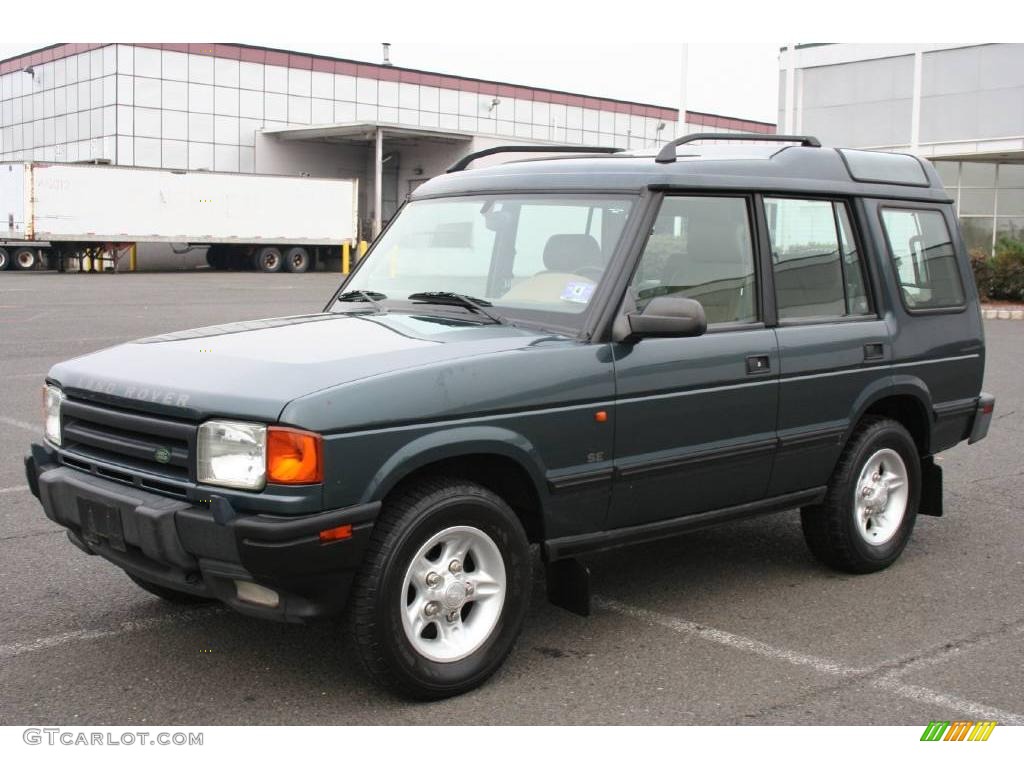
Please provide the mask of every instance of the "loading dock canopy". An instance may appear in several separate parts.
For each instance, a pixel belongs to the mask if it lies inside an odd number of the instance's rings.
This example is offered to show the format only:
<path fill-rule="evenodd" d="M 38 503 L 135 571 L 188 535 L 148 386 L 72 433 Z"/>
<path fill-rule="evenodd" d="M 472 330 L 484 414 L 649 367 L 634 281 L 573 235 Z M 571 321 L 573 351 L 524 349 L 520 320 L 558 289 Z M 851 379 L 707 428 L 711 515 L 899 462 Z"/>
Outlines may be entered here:
<path fill-rule="evenodd" d="M 276 137 L 282 141 L 299 140 L 316 140 L 358 142 L 358 143 L 375 141 L 378 130 L 383 131 L 388 139 L 424 139 L 454 142 L 468 141 L 473 138 L 471 134 L 439 128 L 419 128 L 390 123 L 376 122 L 356 122 L 319 125 L 299 128 L 288 128 L 264 130 L 262 134 Z"/>
<path fill-rule="evenodd" d="M 440 128 L 419 128 L 379 122 L 355 122 L 320 125 L 301 128 L 289 128 L 266 130 L 262 134 L 284 141 L 319 141 L 345 143 L 355 143 L 374 142 L 375 147 L 374 162 L 374 205 L 373 236 L 377 237 L 382 227 L 383 183 L 383 142 L 386 135 L 389 140 L 425 140 L 454 143 L 471 141 L 472 135 Z"/>

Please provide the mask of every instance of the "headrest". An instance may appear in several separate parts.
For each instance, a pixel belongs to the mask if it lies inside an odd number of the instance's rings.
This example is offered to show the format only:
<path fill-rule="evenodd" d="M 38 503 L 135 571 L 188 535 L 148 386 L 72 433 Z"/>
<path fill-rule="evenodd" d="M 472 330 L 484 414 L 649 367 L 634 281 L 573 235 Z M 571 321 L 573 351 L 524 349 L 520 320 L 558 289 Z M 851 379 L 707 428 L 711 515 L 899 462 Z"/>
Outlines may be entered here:
<path fill-rule="evenodd" d="M 600 247 L 594 237 L 588 234 L 557 234 L 549 237 L 545 246 L 543 254 L 543 261 L 547 270 L 555 272 L 572 273 L 583 267 L 601 267 L 604 262 Z"/>

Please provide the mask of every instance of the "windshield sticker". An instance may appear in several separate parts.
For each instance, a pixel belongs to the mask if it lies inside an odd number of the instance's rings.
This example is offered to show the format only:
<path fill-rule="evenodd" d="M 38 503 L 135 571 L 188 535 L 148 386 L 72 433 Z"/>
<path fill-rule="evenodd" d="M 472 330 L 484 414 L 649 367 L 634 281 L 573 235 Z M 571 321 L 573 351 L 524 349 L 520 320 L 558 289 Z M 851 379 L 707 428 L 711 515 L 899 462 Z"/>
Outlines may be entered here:
<path fill-rule="evenodd" d="M 565 286 L 560 296 L 561 300 L 582 304 L 587 304 L 591 298 L 595 287 L 595 283 L 585 282 L 569 282 Z"/>

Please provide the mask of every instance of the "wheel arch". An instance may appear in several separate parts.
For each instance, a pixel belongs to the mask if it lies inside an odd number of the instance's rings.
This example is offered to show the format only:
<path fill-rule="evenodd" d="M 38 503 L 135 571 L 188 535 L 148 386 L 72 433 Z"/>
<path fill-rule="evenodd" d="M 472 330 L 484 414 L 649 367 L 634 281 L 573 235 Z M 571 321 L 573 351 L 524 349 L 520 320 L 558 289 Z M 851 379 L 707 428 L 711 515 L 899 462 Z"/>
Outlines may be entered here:
<path fill-rule="evenodd" d="M 889 385 L 866 393 L 858 404 L 855 417 L 851 421 L 846 440 L 865 416 L 874 415 L 886 416 L 902 424 L 912 436 L 922 458 L 931 454 L 932 420 L 931 394 L 925 383 L 919 379 L 907 376 L 903 377 L 896 376 Z"/>
<path fill-rule="evenodd" d="M 422 436 L 410 442 L 390 457 L 373 478 L 363 497 L 363 502 L 384 501 L 396 491 L 427 477 L 445 475 L 479 483 L 504 499 L 519 517 L 531 542 L 542 541 L 544 533 L 544 509 L 547 492 L 543 465 L 537 452 L 524 436 L 506 429 L 491 427 L 465 427 Z"/>

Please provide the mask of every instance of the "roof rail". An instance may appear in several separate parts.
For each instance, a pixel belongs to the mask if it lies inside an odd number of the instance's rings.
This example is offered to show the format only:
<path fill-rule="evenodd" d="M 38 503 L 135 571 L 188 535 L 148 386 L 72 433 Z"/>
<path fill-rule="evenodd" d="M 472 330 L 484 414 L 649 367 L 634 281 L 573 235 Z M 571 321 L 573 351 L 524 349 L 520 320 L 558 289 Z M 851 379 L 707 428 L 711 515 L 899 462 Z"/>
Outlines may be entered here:
<path fill-rule="evenodd" d="M 474 161 L 480 158 L 496 154 L 511 153 L 539 153 L 543 152 L 612 154 L 623 150 L 619 148 L 594 146 L 560 145 L 504 145 L 481 150 L 466 155 L 449 167 L 445 173 L 450 173 L 464 170 Z"/>
<path fill-rule="evenodd" d="M 796 142 L 806 147 L 821 147 L 821 143 L 816 137 L 807 135 L 765 134 L 753 133 L 693 133 L 673 140 L 664 145 L 656 157 L 656 163 L 672 163 L 676 161 L 676 148 L 681 145 L 701 140 L 733 140 L 779 142 Z"/>

